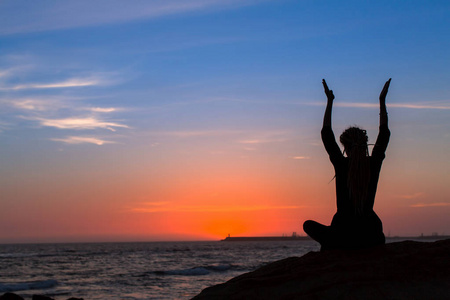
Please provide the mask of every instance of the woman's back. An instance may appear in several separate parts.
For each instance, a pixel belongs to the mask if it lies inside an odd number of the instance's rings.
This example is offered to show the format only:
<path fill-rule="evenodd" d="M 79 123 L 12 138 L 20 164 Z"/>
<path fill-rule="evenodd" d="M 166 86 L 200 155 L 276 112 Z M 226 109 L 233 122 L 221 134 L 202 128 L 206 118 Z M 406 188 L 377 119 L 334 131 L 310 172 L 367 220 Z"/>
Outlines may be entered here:
<path fill-rule="evenodd" d="M 323 143 L 335 170 L 336 194 L 337 210 L 348 214 L 356 211 L 355 202 L 351 197 L 351 191 L 348 182 L 351 177 L 349 174 L 352 157 L 346 157 L 342 154 L 337 144 L 331 127 L 325 125 L 321 132 Z M 368 162 L 363 164 L 368 170 L 367 186 L 357 188 L 366 189 L 363 194 L 365 195 L 364 203 L 361 212 L 363 214 L 370 213 L 373 209 L 377 186 L 382 163 L 385 157 L 385 153 L 389 140 L 390 132 L 387 125 L 380 126 L 380 128 L 377 140 L 371 156 L 362 157 Z"/>

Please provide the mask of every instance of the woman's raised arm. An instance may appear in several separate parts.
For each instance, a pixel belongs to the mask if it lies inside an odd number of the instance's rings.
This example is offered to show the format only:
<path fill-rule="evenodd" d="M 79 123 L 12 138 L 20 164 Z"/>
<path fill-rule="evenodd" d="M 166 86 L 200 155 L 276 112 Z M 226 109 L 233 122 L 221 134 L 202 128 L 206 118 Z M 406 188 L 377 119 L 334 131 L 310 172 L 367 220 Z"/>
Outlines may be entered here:
<path fill-rule="evenodd" d="M 333 101 L 335 97 L 332 90 L 329 90 L 329 89 L 325 80 L 324 78 L 322 82 L 324 87 L 325 93 L 327 97 L 327 104 L 324 116 L 323 125 L 323 127 L 331 127 L 331 118 Z"/>
<path fill-rule="evenodd" d="M 380 102 L 380 120 L 379 133 L 376 142 L 372 151 L 372 157 L 381 160 L 383 160 L 385 156 L 385 152 L 388 144 L 390 136 L 390 132 L 388 128 L 388 120 L 386 106 L 386 97 L 389 87 L 391 79 L 389 79 L 385 84 L 379 98 Z"/>
<path fill-rule="evenodd" d="M 327 104 L 324 116 L 323 125 L 321 132 L 322 140 L 326 150 L 329 155 L 330 159 L 332 162 L 338 159 L 343 157 L 339 147 L 336 142 L 334 134 L 331 127 L 331 118 L 333 101 L 335 97 L 332 90 L 329 89 L 324 78 L 322 82 L 323 83 L 324 89 L 327 96 Z"/>

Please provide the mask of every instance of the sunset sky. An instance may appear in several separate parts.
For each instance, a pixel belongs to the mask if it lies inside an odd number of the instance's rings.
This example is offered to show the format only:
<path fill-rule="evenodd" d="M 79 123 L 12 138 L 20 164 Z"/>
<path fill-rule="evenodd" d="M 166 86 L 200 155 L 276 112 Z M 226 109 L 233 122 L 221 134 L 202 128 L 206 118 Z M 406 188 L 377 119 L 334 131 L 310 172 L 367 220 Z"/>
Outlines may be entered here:
<path fill-rule="evenodd" d="M 320 81 L 325 78 L 336 96 L 332 125 L 337 136 L 348 126 L 356 124 L 368 130 L 369 142 L 374 143 L 378 129 L 378 96 L 386 80 L 393 78 L 387 98 L 391 139 L 382 170 L 374 209 L 382 219 L 386 235 L 450 234 L 450 1 L 442 1 L 182 0 L 124 1 L 113 0 L 43 1 L 0 0 L 0 242 L 211 240 L 231 236 L 303 234 L 302 223 L 310 218 L 328 225 L 336 210 L 333 168 L 319 138 L 326 98 Z"/>

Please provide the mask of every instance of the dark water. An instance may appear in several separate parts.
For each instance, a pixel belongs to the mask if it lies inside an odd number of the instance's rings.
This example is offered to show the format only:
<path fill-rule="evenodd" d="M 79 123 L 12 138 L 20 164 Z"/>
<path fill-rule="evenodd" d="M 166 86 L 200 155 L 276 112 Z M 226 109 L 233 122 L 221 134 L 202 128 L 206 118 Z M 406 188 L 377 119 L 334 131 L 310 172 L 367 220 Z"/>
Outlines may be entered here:
<path fill-rule="evenodd" d="M 307 252 L 320 250 L 318 244 L 312 241 L 278 241 L 276 242 L 169 242 L 123 243 L 73 244 L 44 244 L 0 245 L 0 294 L 10 291 L 30 299 L 32 294 L 46 294 L 58 300 L 73 297 L 82 297 L 86 299 L 189 299 L 206 287 L 223 282 L 243 273 L 253 270 L 270 262 L 293 256 L 301 256 Z"/>

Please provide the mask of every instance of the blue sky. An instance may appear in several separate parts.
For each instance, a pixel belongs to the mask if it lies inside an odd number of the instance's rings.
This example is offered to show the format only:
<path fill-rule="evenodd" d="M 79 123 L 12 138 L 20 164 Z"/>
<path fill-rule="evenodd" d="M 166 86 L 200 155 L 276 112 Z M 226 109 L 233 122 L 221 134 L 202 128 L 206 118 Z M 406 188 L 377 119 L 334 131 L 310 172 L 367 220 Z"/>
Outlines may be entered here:
<path fill-rule="evenodd" d="M 55 179 L 73 174 L 66 179 L 81 183 L 86 173 L 104 178 L 137 172 L 143 177 L 190 172 L 189 162 L 195 161 L 205 172 L 214 167 L 218 158 L 227 162 L 250 156 L 255 159 L 255 165 L 279 163 L 290 168 L 283 159 L 303 161 L 324 174 L 322 180 L 330 178 L 319 139 L 324 97 L 321 81 L 324 77 L 336 94 L 336 107 L 333 121 L 337 133 L 350 124 L 358 124 L 368 129 L 371 140 L 375 140 L 378 121 L 377 99 L 385 80 L 393 78 L 388 97 L 388 107 L 393 138 L 390 147 L 392 181 L 400 175 L 418 189 L 403 187 L 399 194 L 416 196 L 407 206 L 421 204 L 448 211 L 448 155 L 450 148 L 450 74 L 449 1 L 313 1 L 205 0 L 175 1 L 0 1 L 0 136 L 2 146 L 0 164 L 7 196 L 2 201 L 5 206 L 16 203 L 17 207 L 8 213 L 17 214 L 31 202 L 42 203 L 42 216 L 48 213 Z M 444 231 L 450 229 L 448 221 L 442 221 L 437 225 L 421 225 L 429 230 Z M 36 188 L 44 191 L 45 200 L 31 200 Z M 407 229 L 392 221 L 392 229 L 409 233 Z M 147 162 L 153 171 L 135 170 Z M 47 178 L 37 187 L 34 178 Z M 16 193 L 19 182 L 23 183 L 23 192 Z M 111 160 L 118 167 L 111 170 Z M 442 196 L 437 198 L 428 188 Z"/>
<path fill-rule="evenodd" d="M 40 104 L 51 103 L 50 97 L 67 111 L 76 106 L 117 108 L 120 113 L 114 114 L 114 118 L 133 116 L 132 110 L 155 110 L 193 103 L 209 110 L 209 105 L 198 104 L 203 102 L 238 101 L 309 104 L 321 100 L 320 79 L 324 76 L 348 102 L 365 102 L 374 98 L 387 77 L 393 77 L 397 86 L 403 91 L 396 99 L 399 103 L 439 105 L 440 101 L 447 101 L 448 87 L 444 84 L 448 79 L 448 22 L 446 18 L 449 7 L 443 2 L 381 2 L 371 5 L 353 1 L 319 3 L 312 1 L 187 1 L 135 1 L 126 6 L 120 1 L 100 1 L 90 6 L 85 1 L 54 3 L 45 1 L 26 5 L 22 2 L 3 1 L 2 6 L 2 69 L 2 95 L 9 99 L 45 98 Z M 119 126 L 132 126 L 121 122 L 113 122 Z M 195 128 L 195 120 L 188 118 Z M 24 124 L 27 116 L 21 116 Z"/>

